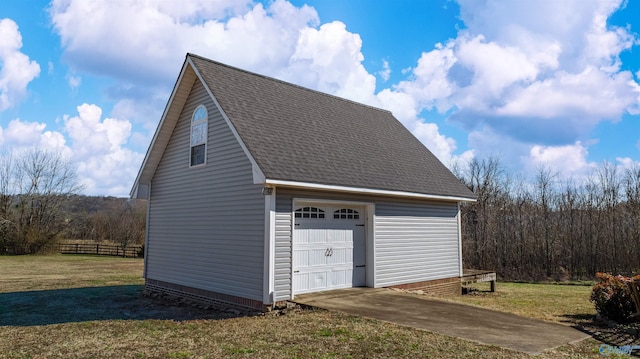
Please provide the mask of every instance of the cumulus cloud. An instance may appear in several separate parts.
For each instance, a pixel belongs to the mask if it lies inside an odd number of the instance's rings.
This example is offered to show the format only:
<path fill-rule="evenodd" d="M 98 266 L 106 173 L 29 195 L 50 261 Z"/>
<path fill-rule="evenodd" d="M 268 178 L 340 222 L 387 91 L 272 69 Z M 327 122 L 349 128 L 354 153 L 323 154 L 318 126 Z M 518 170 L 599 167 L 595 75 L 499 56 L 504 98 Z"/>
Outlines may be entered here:
<path fill-rule="evenodd" d="M 72 159 L 77 165 L 77 169 L 81 182 L 85 186 L 87 193 L 114 194 L 122 195 L 128 191 L 142 161 L 143 154 L 131 150 L 125 147 L 131 135 L 132 124 L 128 121 L 111 118 L 102 118 L 102 109 L 95 105 L 86 103 L 77 107 L 78 116 L 64 116 L 64 129 L 70 139 L 70 146 L 73 152 Z"/>
<path fill-rule="evenodd" d="M 569 143 L 587 134 L 602 120 L 617 121 L 625 114 L 637 111 L 640 104 L 637 94 L 637 85 L 630 71 L 620 71 L 620 53 L 630 48 L 636 39 L 626 28 L 607 27 L 606 20 L 621 5 L 621 1 L 543 1 L 532 3 L 487 1 L 483 2 L 461 1 L 462 18 L 468 27 L 450 46 L 455 55 L 455 66 L 463 67 L 470 79 L 467 83 L 450 81 L 456 88 L 449 105 L 458 111 L 451 119 L 469 128 L 481 123 L 493 127 L 496 131 L 521 141 L 540 142 L 547 144 Z M 540 129 L 565 134 L 560 138 L 551 137 L 547 143 Z M 456 76 L 448 76 L 451 81 Z"/>
<path fill-rule="evenodd" d="M 416 100 L 418 107 L 415 111 L 420 112 L 425 109 L 429 110 L 436 108 L 441 112 L 447 111 L 451 106 L 449 98 L 454 92 L 457 86 L 453 82 L 448 79 L 449 73 L 456 61 L 454 54 L 453 41 L 445 45 L 437 44 L 436 49 L 423 54 L 418 60 L 417 67 L 408 71 L 412 76 L 410 80 L 402 81 L 395 87 L 394 91 L 407 94 Z M 459 74 L 460 77 L 464 77 L 464 74 Z"/>
<path fill-rule="evenodd" d="M 391 69 L 388 61 L 387 60 L 383 60 L 383 69 L 378 72 L 378 74 L 385 82 L 389 80 L 391 73 Z"/>
<path fill-rule="evenodd" d="M 128 192 L 142 160 L 144 154 L 127 149 L 126 145 L 131 135 L 131 123 L 127 121 L 113 118 L 102 118 L 102 109 L 95 105 L 83 104 L 77 107 L 78 114 L 74 116 L 65 115 L 63 119 L 63 127 L 59 130 L 48 130 L 45 123 L 33 122 L 16 119 L 10 121 L 6 127 L 0 126 L 0 144 L 3 148 L 18 152 L 30 149 L 34 147 L 57 152 L 70 160 L 76 168 L 81 183 L 84 187 L 85 193 L 97 195 L 113 195 L 122 196 Z"/>
<path fill-rule="evenodd" d="M 28 84 L 40 74 L 40 67 L 36 62 L 29 59 L 30 58 L 19 50 L 22 48 L 22 37 L 19 31 L 18 26 L 13 20 L 6 18 L 0 20 L 0 112 L 14 106 L 22 99 L 26 96 L 26 89 Z"/>
<path fill-rule="evenodd" d="M 597 167 L 597 164 L 587 161 L 588 153 L 588 149 L 579 141 L 573 144 L 560 146 L 549 146 L 535 145 L 531 147 L 528 158 L 524 161 L 526 165 L 531 166 L 530 171 L 540 168 L 547 168 L 559 174 L 563 177 L 567 178 L 571 177 L 576 178 L 581 178 L 585 177 Z"/>
<path fill-rule="evenodd" d="M 417 138 L 423 142 L 438 159 L 446 165 L 450 167 L 454 165 L 463 166 L 468 163 L 474 157 L 474 153 L 472 150 L 468 150 L 459 155 L 454 155 L 457 148 L 455 140 L 440 133 L 438 125 L 434 123 L 427 123 L 418 121 L 415 125 L 415 127 L 412 132 Z"/>
<path fill-rule="evenodd" d="M 587 161 L 588 151 L 582 140 L 588 139 L 596 126 L 603 121 L 617 122 L 626 114 L 640 114 L 640 87 L 637 74 L 621 69 L 620 54 L 638 44 L 638 39 L 630 29 L 608 25 L 606 20 L 623 5 L 621 0 L 597 1 L 561 1 L 546 0 L 531 2 L 460 0 L 461 16 L 465 26 L 457 36 L 423 53 L 416 65 L 407 72 L 409 78 L 377 95 L 383 101 L 403 99 L 402 104 L 415 106 L 411 112 L 404 110 L 407 117 L 427 111 L 436 111 L 447 116 L 449 123 L 458 125 L 469 132 L 469 144 L 478 156 L 500 155 L 511 165 L 532 169 L 544 163 L 560 168 L 569 175 L 587 170 L 592 164 Z M 447 142 L 440 142 L 436 151 L 442 153 Z M 402 98 L 406 94 L 411 100 Z"/>
<path fill-rule="evenodd" d="M 60 36 L 67 61 L 77 69 L 116 77 L 123 81 L 138 84 L 163 84 L 175 78 L 175 74 L 187 52 L 195 53 L 248 69 L 261 69 L 262 73 L 271 73 L 287 62 L 294 50 L 300 31 L 308 24 L 318 23 L 316 11 L 306 6 L 297 8 L 285 1 L 279 0 L 272 3 L 265 9 L 262 4 L 254 4 L 246 0 L 211 1 L 189 0 L 174 4 L 164 1 L 139 1 L 117 2 L 102 0 L 96 1 L 54 0 L 49 13 L 54 27 Z"/>
<path fill-rule="evenodd" d="M 444 161 L 449 161 L 453 156 L 446 151 L 455 149 L 454 141 L 441 135 L 436 125 L 427 125 L 418 115 L 417 99 L 411 94 L 385 90 L 375 95 L 376 79 L 363 65 L 362 42 L 360 35 L 347 31 L 345 23 L 337 21 L 321 24 L 315 9 L 307 6 L 296 7 L 284 0 L 277 0 L 266 5 L 245 0 L 231 0 L 212 2 L 193 0 L 180 2 L 179 6 L 160 1 L 133 1 L 122 3 L 104 0 L 88 2 L 73 0 L 53 0 L 49 13 L 55 30 L 60 35 L 65 56 L 74 69 L 115 77 L 121 81 L 107 92 L 116 101 L 111 116 L 142 124 L 149 134 L 134 133 L 128 140 L 139 148 L 145 148 L 160 116 L 160 112 L 149 109 L 150 103 L 161 110 L 169 94 L 157 89 L 172 83 L 186 52 L 190 52 L 318 90 L 368 104 L 389 109 L 428 146 L 434 146 L 434 152 Z M 75 129 L 76 123 L 83 119 L 84 126 L 97 123 L 88 119 L 101 117 L 87 108 L 82 108 L 82 114 L 66 124 L 70 135 Z M 392 71 L 385 60 L 380 75 L 385 80 Z M 103 137 L 85 146 L 105 146 Z"/>
<path fill-rule="evenodd" d="M 66 157 L 70 157 L 72 151 L 66 144 L 66 140 L 63 134 L 57 131 L 52 131 L 46 130 L 47 124 L 43 123 L 24 121 L 17 118 L 10 121 L 4 128 L 0 125 L 0 154 L 4 154 L 8 151 L 19 153 L 30 150 L 35 147 L 45 150 L 57 152 Z"/>
<path fill-rule="evenodd" d="M 305 86 L 361 102 L 374 104 L 375 76 L 369 74 L 362 64 L 364 57 L 361 51 L 362 41 L 359 35 L 347 31 L 344 23 L 336 21 L 322 25 L 319 29 L 307 27 L 303 29 L 297 41 L 295 51 L 291 57 L 288 69 L 292 71 L 289 76 L 291 81 L 297 82 Z"/>

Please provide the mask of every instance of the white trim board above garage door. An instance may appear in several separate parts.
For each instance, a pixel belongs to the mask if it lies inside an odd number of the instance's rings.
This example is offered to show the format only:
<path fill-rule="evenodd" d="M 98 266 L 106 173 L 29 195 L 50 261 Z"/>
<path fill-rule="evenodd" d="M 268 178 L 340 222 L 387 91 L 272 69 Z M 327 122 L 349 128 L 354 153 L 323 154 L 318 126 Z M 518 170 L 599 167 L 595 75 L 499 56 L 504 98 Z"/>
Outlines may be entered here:
<path fill-rule="evenodd" d="M 366 204 L 347 202 L 336 202 L 326 203 L 320 202 L 294 201 L 293 212 L 294 223 L 292 237 L 292 286 L 294 294 L 299 294 L 325 290 L 362 286 L 367 286 L 367 209 Z"/>

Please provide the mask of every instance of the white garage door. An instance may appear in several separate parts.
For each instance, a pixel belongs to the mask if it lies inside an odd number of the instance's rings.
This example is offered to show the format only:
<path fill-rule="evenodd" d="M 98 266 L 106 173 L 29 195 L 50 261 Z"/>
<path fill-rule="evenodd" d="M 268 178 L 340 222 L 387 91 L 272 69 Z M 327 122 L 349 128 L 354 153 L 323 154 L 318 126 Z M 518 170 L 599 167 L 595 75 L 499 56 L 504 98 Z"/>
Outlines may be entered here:
<path fill-rule="evenodd" d="M 365 276 L 365 217 L 363 208 L 348 206 L 338 206 L 304 205 L 295 209 L 295 227 L 293 233 L 293 288 L 294 294 L 366 285 Z"/>

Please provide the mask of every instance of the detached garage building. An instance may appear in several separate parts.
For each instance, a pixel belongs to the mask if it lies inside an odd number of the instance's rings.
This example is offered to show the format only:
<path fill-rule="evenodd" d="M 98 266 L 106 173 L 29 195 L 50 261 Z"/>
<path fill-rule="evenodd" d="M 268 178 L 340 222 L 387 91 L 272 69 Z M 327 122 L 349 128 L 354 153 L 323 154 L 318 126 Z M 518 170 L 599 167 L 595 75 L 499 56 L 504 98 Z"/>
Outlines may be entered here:
<path fill-rule="evenodd" d="M 130 195 L 149 200 L 144 274 L 147 288 L 199 299 L 225 302 L 259 308 L 294 298 L 297 294 L 357 286 L 380 287 L 428 288 L 459 293 L 462 273 L 459 202 L 474 200 L 474 195 L 389 112 L 232 67 L 197 56 L 188 54 Z"/>

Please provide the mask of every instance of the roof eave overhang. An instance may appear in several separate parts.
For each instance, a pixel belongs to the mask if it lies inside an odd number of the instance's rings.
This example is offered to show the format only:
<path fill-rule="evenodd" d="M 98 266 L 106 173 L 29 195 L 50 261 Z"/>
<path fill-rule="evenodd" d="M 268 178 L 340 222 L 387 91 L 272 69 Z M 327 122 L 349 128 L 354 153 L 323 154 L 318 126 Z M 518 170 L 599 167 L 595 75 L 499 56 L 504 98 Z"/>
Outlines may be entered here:
<path fill-rule="evenodd" d="M 363 194 L 389 196 L 420 199 L 425 199 L 437 201 L 456 202 L 476 202 L 475 198 L 464 197 L 460 196 L 452 196 L 400 191 L 377 189 L 344 186 L 324 184 L 283 180 L 271 179 L 265 179 L 264 184 L 268 186 L 280 186 L 316 190 L 322 190 Z"/>

